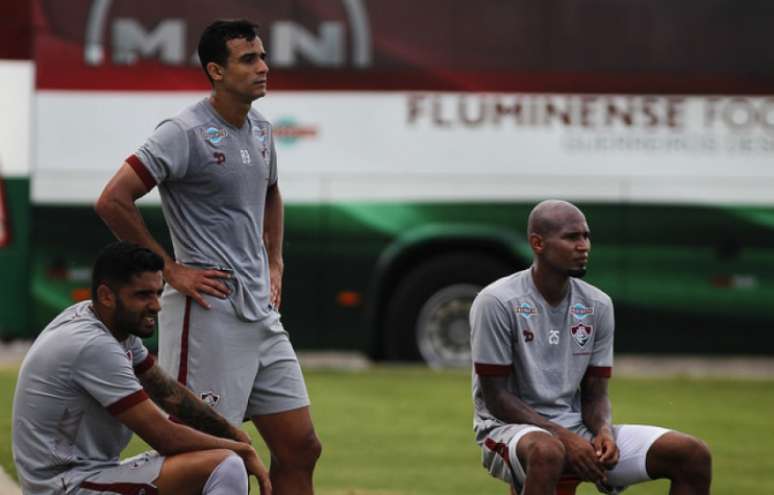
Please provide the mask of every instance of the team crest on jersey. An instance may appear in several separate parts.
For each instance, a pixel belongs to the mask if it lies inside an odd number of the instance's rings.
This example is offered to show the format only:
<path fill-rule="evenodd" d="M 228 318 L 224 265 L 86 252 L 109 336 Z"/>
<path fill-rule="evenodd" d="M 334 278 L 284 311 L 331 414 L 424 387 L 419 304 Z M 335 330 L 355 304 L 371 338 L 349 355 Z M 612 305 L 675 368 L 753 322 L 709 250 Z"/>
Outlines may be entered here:
<path fill-rule="evenodd" d="M 205 140 L 209 141 L 212 144 L 218 144 L 228 135 L 226 129 L 211 127 L 202 130 L 202 134 Z"/>
<path fill-rule="evenodd" d="M 534 315 L 538 314 L 537 308 L 533 306 L 528 303 L 523 303 L 515 308 L 516 313 L 528 320 Z"/>
<path fill-rule="evenodd" d="M 201 400 L 210 406 L 214 408 L 219 401 L 220 397 L 219 395 L 211 391 L 206 392 L 202 392 L 200 395 Z"/>
<path fill-rule="evenodd" d="M 580 303 L 577 303 L 570 308 L 570 313 L 578 320 L 584 320 L 590 315 L 594 312 L 592 307 L 588 307 Z"/>
<path fill-rule="evenodd" d="M 534 332 L 528 329 L 524 329 L 522 332 L 524 339 L 524 341 L 528 343 L 533 341 L 534 339 Z"/>
<path fill-rule="evenodd" d="M 584 347 L 586 343 L 590 340 L 592 332 L 593 331 L 592 326 L 583 324 L 584 323 L 579 323 L 576 325 L 571 327 L 571 333 L 573 337 L 580 347 Z"/>

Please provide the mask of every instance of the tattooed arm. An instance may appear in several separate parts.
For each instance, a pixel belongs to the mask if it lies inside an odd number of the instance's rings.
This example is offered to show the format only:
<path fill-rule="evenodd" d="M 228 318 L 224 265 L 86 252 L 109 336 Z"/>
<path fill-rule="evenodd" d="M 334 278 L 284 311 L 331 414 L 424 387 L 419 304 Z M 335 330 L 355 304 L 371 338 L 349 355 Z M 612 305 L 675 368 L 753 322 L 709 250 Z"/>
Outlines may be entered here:
<path fill-rule="evenodd" d="M 154 364 L 146 371 L 137 376 L 148 395 L 162 409 L 187 425 L 200 431 L 219 437 L 232 439 L 245 443 L 251 443 L 248 435 L 240 429 L 232 425 L 211 407 L 195 396 L 192 392 L 165 373 L 158 365 Z"/>

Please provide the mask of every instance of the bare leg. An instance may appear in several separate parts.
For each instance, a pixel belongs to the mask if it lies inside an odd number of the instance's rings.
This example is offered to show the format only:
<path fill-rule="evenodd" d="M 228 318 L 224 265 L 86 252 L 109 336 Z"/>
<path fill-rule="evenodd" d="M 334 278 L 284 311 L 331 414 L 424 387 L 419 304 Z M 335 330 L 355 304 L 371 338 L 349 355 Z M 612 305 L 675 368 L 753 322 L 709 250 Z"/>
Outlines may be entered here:
<path fill-rule="evenodd" d="M 273 414 L 253 417 L 253 421 L 266 443 L 271 453 L 270 475 L 274 495 L 310 495 L 314 493 L 312 480 L 314 467 L 321 453 L 321 444 L 315 432 L 308 406 L 299 409 Z"/>
<path fill-rule="evenodd" d="M 201 495 L 204 486 L 213 471 L 224 460 L 234 452 L 223 449 L 208 450 L 191 452 L 167 457 L 162 466 L 159 476 L 153 483 L 159 488 L 159 495 Z"/>
<path fill-rule="evenodd" d="M 517 448 L 517 454 L 521 463 L 525 468 L 526 478 L 523 490 L 521 495 L 554 495 L 557 484 L 564 468 L 565 454 L 564 447 L 561 442 L 549 434 L 542 432 L 530 432 L 520 439 Z"/>
<path fill-rule="evenodd" d="M 657 439 L 648 451 L 646 462 L 646 468 L 651 478 L 667 478 L 671 480 L 670 495 L 704 495 L 709 494 L 711 479 L 711 453 L 706 444 L 697 438 L 678 432 L 669 432 Z"/>

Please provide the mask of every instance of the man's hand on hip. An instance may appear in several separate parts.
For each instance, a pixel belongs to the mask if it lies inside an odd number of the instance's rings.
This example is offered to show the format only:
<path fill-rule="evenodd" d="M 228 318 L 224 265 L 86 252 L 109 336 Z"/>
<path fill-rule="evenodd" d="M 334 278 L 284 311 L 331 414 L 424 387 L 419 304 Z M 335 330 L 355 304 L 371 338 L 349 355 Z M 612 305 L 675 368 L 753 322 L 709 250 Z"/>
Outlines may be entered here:
<path fill-rule="evenodd" d="M 174 263 L 164 267 L 164 278 L 173 287 L 183 294 L 190 297 L 203 307 L 210 310 L 210 306 L 205 300 L 203 295 L 206 294 L 224 299 L 230 294 L 230 290 L 221 280 L 232 277 L 229 273 L 213 269 L 200 269 L 189 267 L 178 263 Z"/>

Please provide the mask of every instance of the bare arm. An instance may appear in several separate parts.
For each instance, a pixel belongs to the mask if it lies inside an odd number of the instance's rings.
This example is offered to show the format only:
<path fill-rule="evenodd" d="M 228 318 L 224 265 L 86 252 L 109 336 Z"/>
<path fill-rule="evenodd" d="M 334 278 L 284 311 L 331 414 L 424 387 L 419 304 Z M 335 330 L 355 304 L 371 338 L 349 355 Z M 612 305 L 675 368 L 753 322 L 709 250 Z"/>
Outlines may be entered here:
<path fill-rule="evenodd" d="M 264 215 L 264 229 L 263 238 L 267 251 L 269 259 L 271 290 L 271 299 L 275 309 L 279 308 L 281 300 L 282 276 L 284 271 L 283 250 L 284 224 L 284 213 L 283 202 L 277 182 L 274 185 L 270 186 L 267 191 Z"/>
<path fill-rule="evenodd" d="M 525 424 L 532 424 L 548 431 L 561 441 L 565 448 L 567 462 L 572 470 L 582 479 L 595 482 L 607 479 L 591 444 L 583 438 L 558 424 L 545 419 L 531 407 L 510 391 L 507 386 L 508 377 L 502 376 L 479 376 L 483 395 L 488 410 L 497 418 L 506 423 Z"/>
<path fill-rule="evenodd" d="M 156 364 L 139 376 L 140 381 L 147 393 L 160 408 L 184 422 L 185 424 L 203 432 L 219 437 L 228 438 L 245 443 L 250 443 L 249 436 L 240 429 L 235 427 L 213 409 L 195 396 L 192 392 L 169 376 Z"/>
<path fill-rule="evenodd" d="M 136 205 L 135 201 L 150 191 L 127 162 L 126 161 L 108 183 L 101 194 L 94 209 L 118 239 L 130 241 L 148 248 L 163 258 L 166 265 L 173 264 L 174 260 L 150 234 Z"/>
<path fill-rule="evenodd" d="M 184 425 L 173 423 L 151 400 L 145 400 L 117 415 L 117 419 L 141 437 L 145 442 L 162 455 L 167 456 L 187 452 L 216 449 L 230 449 L 242 458 L 249 473 L 254 474 L 259 481 L 262 493 L 271 493 L 271 487 L 268 472 L 253 447 L 244 443 L 217 437 L 201 432 Z"/>
<path fill-rule="evenodd" d="M 581 383 L 581 407 L 583 422 L 594 435 L 593 442 L 595 452 L 601 462 L 609 469 L 617 463 L 619 453 L 613 437 L 611 422 L 612 418 L 612 409 L 608 394 L 608 377 L 596 376 L 587 373 Z"/>
<path fill-rule="evenodd" d="M 202 306 L 209 309 L 209 304 L 205 301 L 202 292 L 224 299 L 230 291 L 219 279 L 229 277 L 226 273 L 214 270 L 198 270 L 176 263 L 173 259 L 152 236 L 147 228 L 137 207 L 135 201 L 150 191 L 128 163 L 124 162 L 122 166 L 105 187 L 95 206 L 95 210 L 118 239 L 130 241 L 149 248 L 164 259 L 164 279 L 182 293 L 191 297 Z"/>
<path fill-rule="evenodd" d="M 531 424 L 544 429 L 559 437 L 569 431 L 558 424 L 548 421 L 518 397 L 508 390 L 506 376 L 484 376 L 478 375 L 487 409 L 497 418 L 506 423 L 521 424 Z"/>

